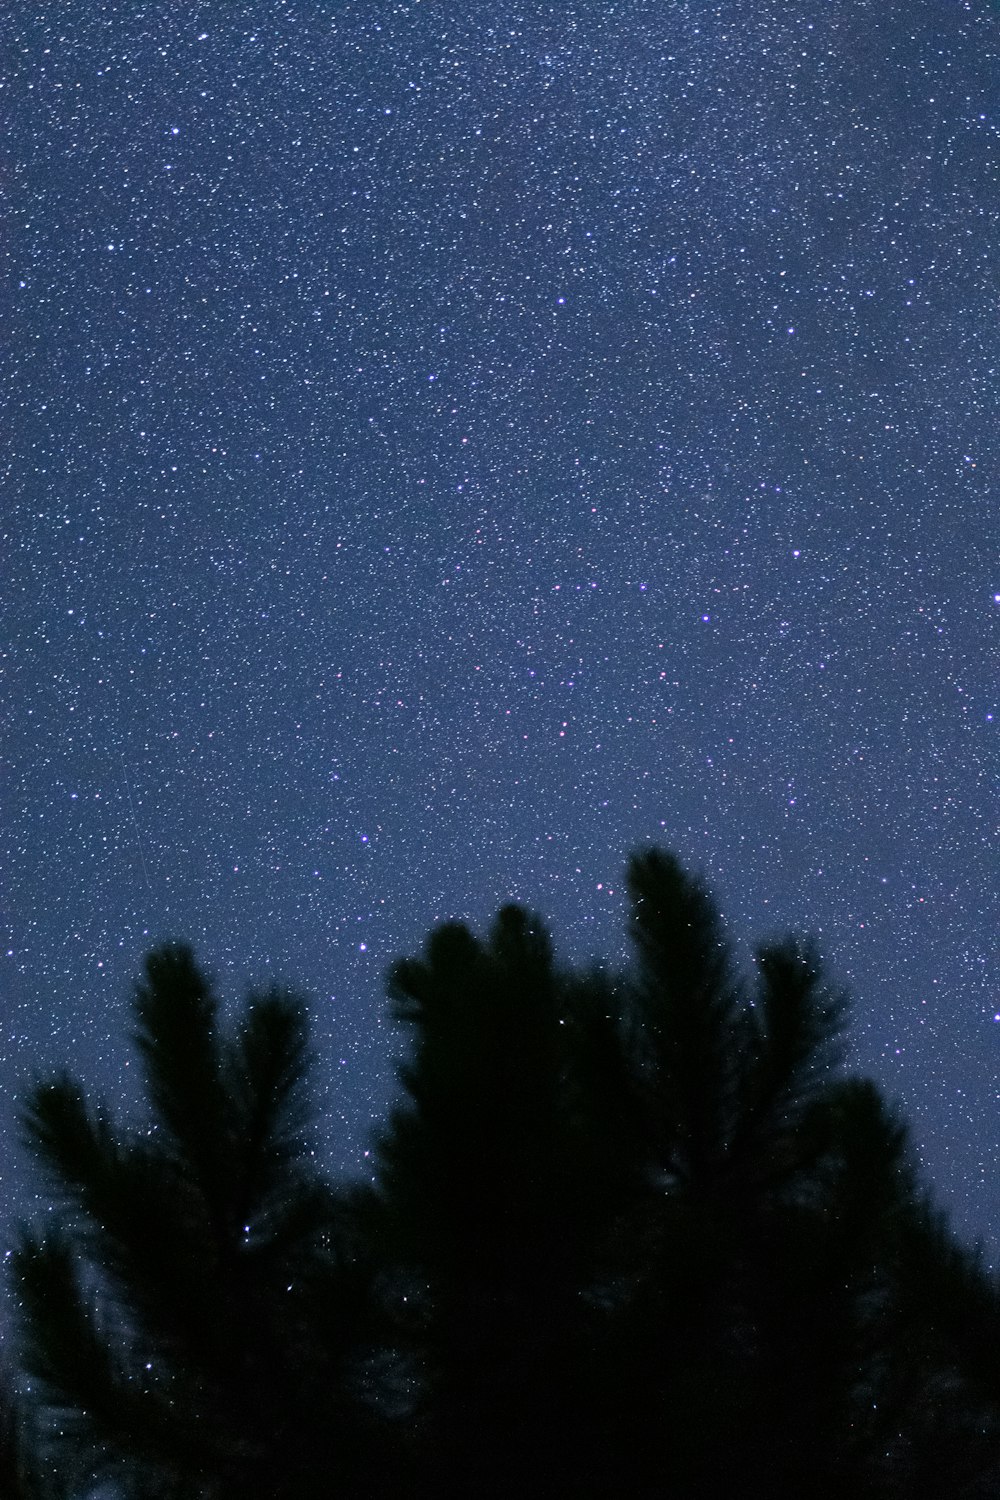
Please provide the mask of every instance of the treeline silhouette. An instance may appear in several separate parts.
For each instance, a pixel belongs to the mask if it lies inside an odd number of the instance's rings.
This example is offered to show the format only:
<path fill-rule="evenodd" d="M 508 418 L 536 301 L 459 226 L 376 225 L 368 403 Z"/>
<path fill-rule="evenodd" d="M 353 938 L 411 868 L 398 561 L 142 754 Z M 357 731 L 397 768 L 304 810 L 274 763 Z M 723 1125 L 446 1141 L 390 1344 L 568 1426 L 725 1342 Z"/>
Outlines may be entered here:
<path fill-rule="evenodd" d="M 0 1496 L 82 1496 L 100 1483 L 156 1500 L 309 1500 L 313 1497 L 611 1497 L 926 1500 L 995 1495 L 1000 1478 L 1000 1292 L 975 1253 L 957 1243 L 919 1183 L 903 1125 L 870 1082 L 843 1074 L 844 999 L 829 990 L 812 949 L 789 941 L 759 950 L 752 983 L 737 974 L 712 897 L 669 854 L 636 855 L 628 868 L 634 962 L 626 974 L 558 969 L 543 925 L 517 906 L 502 909 L 486 942 L 455 923 L 433 931 L 421 958 L 398 963 L 389 982 L 395 1019 L 411 1038 L 399 1098 L 375 1144 L 373 1181 L 344 1187 L 328 1180 L 315 1155 L 307 1021 L 301 1003 L 278 992 L 250 995 L 238 1026 L 223 1028 L 209 984 L 185 947 L 153 952 L 135 1006 L 150 1125 L 128 1129 L 68 1075 L 34 1088 L 23 1109 L 27 1135 L 53 1194 L 40 1229 L 24 1230 L 12 1258 L 20 1341 L 0 1412 Z"/>

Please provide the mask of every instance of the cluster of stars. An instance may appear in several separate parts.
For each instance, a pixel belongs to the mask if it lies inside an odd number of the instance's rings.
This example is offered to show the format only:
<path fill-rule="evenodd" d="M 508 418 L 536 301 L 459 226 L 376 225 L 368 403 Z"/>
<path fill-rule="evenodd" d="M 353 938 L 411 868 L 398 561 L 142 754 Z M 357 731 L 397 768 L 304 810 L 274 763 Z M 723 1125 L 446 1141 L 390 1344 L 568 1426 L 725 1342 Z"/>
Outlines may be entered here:
<path fill-rule="evenodd" d="M 520 899 L 550 919 L 563 957 L 622 959 L 624 858 L 651 839 L 671 847 L 713 882 L 736 933 L 812 932 L 855 1001 L 854 1057 L 904 1103 L 922 1158 L 964 1226 L 997 1240 L 999 1195 L 981 1169 L 982 1133 L 996 1103 L 996 649 L 1000 624 L 996 544 L 995 315 L 1000 21 L 986 4 L 777 2 L 435 6 L 416 0 L 347 0 L 333 8 L 243 0 L 203 31 L 165 4 L 111 3 L 74 14 L 40 0 L 13 26 L 4 87 L 9 103 L 5 385 L 14 431 L 5 462 L 10 780 L 3 856 L 10 878 L 0 1074 L 0 1142 L 27 1058 L 113 1085 L 123 1077 L 126 996 L 148 946 L 171 935 L 191 940 L 227 989 L 276 977 L 306 990 L 329 1074 L 330 1158 L 352 1170 L 388 1098 L 394 1049 L 383 996 L 386 966 L 418 948 L 433 922 L 458 916 L 483 927 L 503 900 Z M 14 1147 L 0 1145 L 0 1176 L 14 1182 Z"/>

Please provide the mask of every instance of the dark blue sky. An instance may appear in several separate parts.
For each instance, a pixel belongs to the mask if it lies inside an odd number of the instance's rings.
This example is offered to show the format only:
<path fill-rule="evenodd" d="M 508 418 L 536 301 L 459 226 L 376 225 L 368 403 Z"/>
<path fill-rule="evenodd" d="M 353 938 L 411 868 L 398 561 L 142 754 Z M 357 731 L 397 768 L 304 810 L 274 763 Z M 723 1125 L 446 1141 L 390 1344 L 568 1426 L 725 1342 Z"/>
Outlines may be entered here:
<path fill-rule="evenodd" d="M 621 876 L 628 850 L 660 841 L 709 877 L 739 937 L 810 931 L 855 1000 L 854 1060 L 904 1103 L 923 1160 L 961 1228 L 1000 1246 L 996 830 L 1000 566 L 997 542 L 1000 13 L 984 0 L 625 0 L 609 3 L 104 3 L 21 4 L 5 40 L 2 279 L 5 965 L 0 1001 L 0 1174 L 8 1199 L 29 1207 L 10 1141 L 11 1100 L 26 1070 L 68 1063 L 115 1095 L 131 1096 L 124 1027 L 129 990 L 153 939 L 189 938 L 228 994 L 275 975 L 308 994 L 322 1051 L 333 1161 L 355 1170 L 384 1101 L 394 1043 L 383 1015 L 383 973 L 445 916 L 483 924 L 512 896 L 550 918 L 563 957 L 621 956 Z"/>

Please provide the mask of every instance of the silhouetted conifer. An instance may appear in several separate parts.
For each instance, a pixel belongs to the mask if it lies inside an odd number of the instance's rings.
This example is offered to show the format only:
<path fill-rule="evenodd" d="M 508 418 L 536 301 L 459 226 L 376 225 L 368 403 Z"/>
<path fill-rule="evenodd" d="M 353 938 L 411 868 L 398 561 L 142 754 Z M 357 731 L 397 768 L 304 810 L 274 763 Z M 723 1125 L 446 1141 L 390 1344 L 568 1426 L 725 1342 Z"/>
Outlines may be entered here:
<path fill-rule="evenodd" d="M 378 1189 L 359 1198 L 358 1208 L 394 1277 L 400 1326 L 409 1330 L 419 1378 L 415 1415 L 424 1484 L 440 1495 L 557 1494 L 580 1463 L 594 1324 L 601 1314 L 585 1297 L 593 1282 L 595 1258 L 631 1169 L 631 1157 L 608 1150 L 621 1131 L 620 1088 L 627 1084 L 600 982 L 594 977 L 573 987 L 554 967 L 549 943 L 537 920 L 511 906 L 502 911 L 486 945 L 458 925 L 441 928 L 430 937 L 424 959 L 398 964 L 390 982 L 396 1019 L 413 1030 L 413 1053 L 400 1071 L 405 1093 L 378 1145 Z"/>
<path fill-rule="evenodd" d="M 753 986 L 737 973 L 714 901 L 670 856 L 654 851 L 632 859 L 629 872 L 635 966 L 627 976 L 559 976 L 537 919 L 507 908 L 485 945 L 460 926 L 432 934 L 424 958 L 394 971 L 396 1018 L 414 1030 L 401 1101 L 379 1146 L 377 1187 L 357 1204 L 396 1279 L 397 1312 L 409 1346 L 426 1487 L 436 1493 L 720 1496 L 894 1496 L 918 1491 L 918 1456 L 936 1432 L 943 1440 L 932 1471 L 968 1495 L 991 1467 L 988 1447 L 951 1417 L 930 1418 L 934 1392 L 948 1383 L 948 1360 L 963 1362 L 957 1390 L 983 1390 L 976 1430 L 992 1434 L 997 1395 L 988 1339 L 974 1340 L 971 1307 L 995 1318 L 994 1286 L 943 1229 L 936 1235 L 919 1192 L 904 1128 L 870 1083 L 846 1078 L 840 1066 L 847 1003 L 825 981 L 814 951 L 791 940 L 760 949 Z M 919 1305 L 915 1285 L 933 1286 L 938 1309 Z"/>
<path fill-rule="evenodd" d="M 28 1135 L 56 1196 L 60 1212 L 40 1236 L 26 1231 L 15 1257 L 15 1276 L 24 1313 L 26 1366 L 50 1419 L 50 1449 L 75 1481 L 110 1478 L 137 1494 L 287 1497 L 357 1489 L 362 1452 L 369 1484 L 373 1451 L 365 1436 L 373 1420 L 356 1394 L 355 1365 L 365 1348 L 365 1289 L 338 1255 L 336 1201 L 316 1169 L 311 1143 L 306 1024 L 301 1004 L 278 993 L 252 996 L 234 1036 L 219 1031 L 216 1002 L 188 950 L 177 948 L 151 954 L 137 1000 L 138 1037 L 151 1112 L 148 1130 L 124 1130 L 68 1077 L 34 1088 L 24 1112 Z"/>
<path fill-rule="evenodd" d="M 485 942 L 457 923 L 433 931 L 420 958 L 400 962 L 391 973 L 392 1012 L 409 1037 L 398 1102 L 377 1138 L 375 1183 L 336 1195 L 318 1172 L 309 1142 L 308 1048 L 302 1006 L 282 995 L 253 996 L 234 1035 L 221 1032 L 211 990 L 184 948 L 152 954 L 136 1008 L 151 1111 L 148 1131 L 125 1131 L 68 1077 L 34 1089 L 24 1112 L 30 1137 L 55 1189 L 57 1211 L 41 1236 L 26 1232 L 15 1258 L 28 1370 L 47 1447 L 14 1411 L 0 1432 L 0 1478 L 20 1500 L 42 1500 L 53 1463 L 70 1493 L 104 1477 L 137 1496 L 288 1499 L 324 1494 L 591 1500 L 713 1500 L 733 1492 L 757 1500 L 984 1500 L 1000 1487 L 1000 1292 L 976 1253 L 961 1248 L 921 1187 L 904 1125 L 873 1084 L 843 1072 L 844 999 L 827 985 L 814 950 L 790 940 L 761 947 L 751 976 L 740 974 L 711 894 L 670 856 L 653 850 L 629 863 L 633 965 L 627 973 L 561 971 L 540 921 L 517 907 L 504 907 Z"/>

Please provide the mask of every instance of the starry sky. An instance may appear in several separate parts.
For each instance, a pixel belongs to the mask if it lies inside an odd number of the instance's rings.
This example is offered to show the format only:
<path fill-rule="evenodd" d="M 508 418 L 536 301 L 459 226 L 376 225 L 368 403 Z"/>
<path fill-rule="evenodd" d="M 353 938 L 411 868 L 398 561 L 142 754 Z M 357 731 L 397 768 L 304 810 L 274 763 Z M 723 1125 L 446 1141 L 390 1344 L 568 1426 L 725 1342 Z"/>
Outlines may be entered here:
<path fill-rule="evenodd" d="M 713 884 L 739 945 L 792 929 L 811 933 L 855 1004 L 851 1058 L 902 1104 L 939 1201 L 1000 1260 L 1000 993 L 997 982 L 998 306 L 1000 218 L 1000 10 L 992 0 L 241 0 L 207 6 L 155 0 L 25 0 L 6 24 L 2 84 L 0 382 L 3 402 L 3 976 L 0 988 L 0 1185 L 8 1216 L 32 1207 L 11 1124 L 23 1079 L 66 1063 L 126 1105 L 137 1095 L 127 1047 L 129 992 L 154 941 L 191 940 L 231 1004 L 249 983 L 287 982 L 308 995 L 321 1057 L 326 1149 L 338 1170 L 361 1171 L 399 1047 L 385 1014 L 384 973 L 448 916 L 485 928 L 501 901 L 518 899 L 545 915 L 565 961 L 622 960 L 624 861 L 651 840 L 672 849 Z"/>

